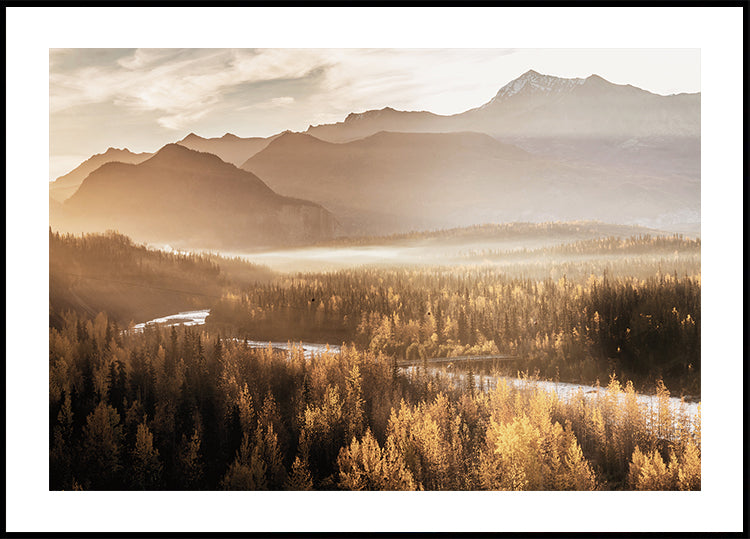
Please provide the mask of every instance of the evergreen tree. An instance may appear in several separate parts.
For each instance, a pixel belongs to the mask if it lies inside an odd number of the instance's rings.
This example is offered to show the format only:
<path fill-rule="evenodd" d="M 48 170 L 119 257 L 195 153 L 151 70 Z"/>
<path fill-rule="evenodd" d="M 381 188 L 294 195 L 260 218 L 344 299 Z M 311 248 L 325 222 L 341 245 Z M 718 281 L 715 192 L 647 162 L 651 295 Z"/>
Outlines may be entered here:
<path fill-rule="evenodd" d="M 132 479 L 135 487 L 142 490 L 157 488 L 160 484 L 162 470 L 162 466 L 159 457 L 159 451 L 153 447 L 153 436 L 146 423 L 144 417 L 144 422 L 138 425 L 136 437 L 136 442 L 133 452 L 133 475 Z"/>
<path fill-rule="evenodd" d="M 120 417 L 116 410 L 102 401 L 87 418 L 83 434 L 84 463 L 85 469 L 84 475 L 86 483 L 91 485 L 92 489 L 111 489 L 119 486 L 121 466 L 121 448 L 123 435 L 120 423 Z"/>

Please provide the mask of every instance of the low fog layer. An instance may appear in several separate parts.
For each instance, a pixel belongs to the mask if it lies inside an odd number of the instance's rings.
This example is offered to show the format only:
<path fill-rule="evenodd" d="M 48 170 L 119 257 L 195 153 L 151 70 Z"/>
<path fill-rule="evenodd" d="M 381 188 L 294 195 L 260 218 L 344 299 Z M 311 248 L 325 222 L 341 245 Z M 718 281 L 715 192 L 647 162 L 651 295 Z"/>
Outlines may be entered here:
<path fill-rule="evenodd" d="M 585 222 L 581 223 L 548 223 L 544 224 L 516 223 L 440 231 L 398 236 L 341 239 L 319 245 L 287 249 L 276 249 L 252 252 L 232 251 L 219 251 L 222 256 L 239 258 L 283 273 L 334 271 L 364 266 L 379 267 L 412 266 L 466 266 L 488 264 L 515 272 L 534 271 L 527 265 L 541 263 L 544 268 L 551 264 L 579 263 L 589 261 L 621 260 L 623 256 L 639 254 L 625 251 L 609 253 L 587 250 L 585 241 L 609 238 L 628 238 L 638 236 L 671 238 L 671 232 L 632 226 L 609 225 L 605 223 Z M 664 256 L 676 257 L 675 248 L 667 246 L 650 250 L 649 260 L 656 263 Z M 682 253 L 682 261 L 692 263 L 699 259 L 701 246 L 699 242 L 689 253 Z M 560 252 L 556 247 L 582 244 L 586 252 Z M 172 251 L 172 246 L 154 245 L 153 247 Z"/>

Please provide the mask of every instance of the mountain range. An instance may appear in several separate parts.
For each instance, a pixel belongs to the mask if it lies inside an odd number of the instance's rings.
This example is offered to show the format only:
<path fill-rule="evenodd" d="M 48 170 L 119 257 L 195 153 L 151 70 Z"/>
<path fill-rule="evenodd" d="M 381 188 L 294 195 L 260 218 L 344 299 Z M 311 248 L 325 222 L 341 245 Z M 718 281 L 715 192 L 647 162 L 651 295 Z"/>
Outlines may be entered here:
<path fill-rule="evenodd" d="M 262 150 L 273 140 L 280 135 L 276 135 L 266 138 L 256 137 L 244 138 L 228 133 L 221 137 L 213 138 L 204 138 L 192 133 L 176 143 L 182 146 L 201 152 L 211 153 L 218 156 L 223 160 L 236 166 L 242 165 L 248 158 Z"/>
<path fill-rule="evenodd" d="M 349 114 L 343 122 L 309 127 L 304 133 L 283 132 L 270 137 L 242 138 L 229 133 L 215 139 L 191 134 L 153 155 L 112 149 L 94 156 L 50 185 L 50 199 L 67 202 L 50 207 L 58 223 L 137 230 L 141 236 L 177 237 L 190 231 L 190 243 L 221 239 L 221 245 L 252 246 L 319 239 L 335 234 L 377 234 L 491 222 L 590 219 L 684 230 L 700 223 L 700 94 L 657 95 L 629 85 L 613 84 L 594 74 L 588 78 L 565 79 L 529 71 L 500 89 L 488 103 L 459 114 L 445 116 L 423 111 L 400 111 L 390 108 Z M 193 220 L 201 219 L 203 232 L 198 232 Z M 310 230 L 292 230 L 297 226 L 311 226 Z"/>
<path fill-rule="evenodd" d="M 700 93 L 661 96 L 629 85 L 613 84 L 594 74 L 587 78 L 568 79 L 540 74 L 531 70 L 502 87 L 492 99 L 481 106 L 459 114 L 443 116 L 427 112 L 406 112 L 388 108 L 350 114 L 343 122 L 309 127 L 305 133 L 330 142 L 345 142 L 365 137 L 381 131 L 414 132 L 453 132 L 472 131 L 486 133 L 503 142 L 515 145 L 532 153 L 568 162 L 578 161 L 615 170 L 621 175 L 644 175 L 673 180 L 692 185 L 700 181 Z"/>
<path fill-rule="evenodd" d="M 383 109 L 349 114 L 343 122 L 308 127 L 306 133 L 330 142 L 344 142 L 364 137 L 380 131 L 433 132 L 478 131 L 500 138 L 553 137 L 601 138 L 666 137 L 696 137 L 700 135 L 700 94 L 659 95 L 628 85 L 613 84 L 596 75 L 583 79 L 568 79 L 544 75 L 531 70 L 501 88 L 491 100 L 481 106 L 456 115 L 444 116 L 423 111 L 417 112 L 398 111 L 388 107 Z"/>

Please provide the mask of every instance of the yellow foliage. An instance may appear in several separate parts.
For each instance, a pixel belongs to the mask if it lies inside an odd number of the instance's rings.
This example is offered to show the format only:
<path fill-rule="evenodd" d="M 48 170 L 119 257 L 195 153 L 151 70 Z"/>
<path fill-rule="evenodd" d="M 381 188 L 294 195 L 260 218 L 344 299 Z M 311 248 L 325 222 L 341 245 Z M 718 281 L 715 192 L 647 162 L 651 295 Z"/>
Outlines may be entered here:
<path fill-rule="evenodd" d="M 355 437 L 349 446 L 342 448 L 337 460 L 339 471 L 339 487 L 348 490 L 416 490 L 418 486 L 391 438 L 387 441 L 385 450 L 381 448 L 369 429 L 359 442 Z"/>
<path fill-rule="evenodd" d="M 572 432 L 563 428 L 558 422 L 552 423 L 548 415 L 533 420 L 525 414 L 505 424 L 499 424 L 493 419 L 487 432 L 487 447 L 480 457 L 479 477 L 482 488 L 493 490 L 592 490 L 596 487 L 595 476 Z"/>
<path fill-rule="evenodd" d="M 636 447 L 632 457 L 628 477 L 629 486 L 636 490 L 673 490 L 673 473 L 665 464 L 659 452 L 655 450 L 645 454 L 641 452 L 639 447 Z"/>

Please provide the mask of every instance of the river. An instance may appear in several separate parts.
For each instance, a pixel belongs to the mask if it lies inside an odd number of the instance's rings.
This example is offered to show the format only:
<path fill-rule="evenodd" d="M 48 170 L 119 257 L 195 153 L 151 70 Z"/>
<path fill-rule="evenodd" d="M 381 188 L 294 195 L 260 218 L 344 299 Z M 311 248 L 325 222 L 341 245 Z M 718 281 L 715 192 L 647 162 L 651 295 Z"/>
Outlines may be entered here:
<path fill-rule="evenodd" d="M 587 399 L 603 399 L 608 393 L 607 388 L 573 383 L 532 380 L 503 376 L 484 376 L 474 375 L 474 386 L 479 389 L 486 390 L 494 388 L 502 381 L 513 387 L 536 387 L 556 394 L 563 402 L 568 402 L 581 389 Z M 327 352 L 339 353 L 342 348 L 338 345 L 298 342 L 272 342 L 233 338 L 238 342 L 242 342 L 253 348 L 263 348 L 270 347 L 277 350 L 290 350 L 291 346 L 302 348 L 307 358 Z M 187 311 L 151 320 L 134 326 L 134 331 L 139 332 L 149 325 L 184 326 L 192 326 L 203 325 L 210 312 L 209 308 L 192 311 Z M 692 420 L 698 416 L 700 402 L 682 402 L 680 398 L 670 397 L 670 405 L 675 413 L 681 409 Z M 456 384 L 467 384 L 468 373 L 449 371 L 442 367 L 428 367 L 428 372 L 434 375 L 447 376 Z M 640 404 L 651 410 L 658 410 L 658 399 L 656 395 L 637 394 L 637 398 Z M 416 372 L 420 367 L 403 367 L 404 373 Z M 622 392 L 619 401 L 624 402 L 625 396 Z"/>
<path fill-rule="evenodd" d="M 137 324 L 132 327 L 135 332 L 141 332 L 148 326 L 162 325 L 167 327 L 176 326 L 191 326 L 204 325 L 210 312 L 209 308 L 200 310 L 187 311 L 154 319 L 149 321 Z M 321 354 L 327 351 L 338 353 L 340 352 L 341 347 L 337 345 L 328 345 L 315 343 L 295 342 L 294 346 L 298 348 L 302 348 L 306 357 L 310 357 L 314 354 Z M 290 346 L 290 342 L 276 342 L 262 341 L 233 338 L 232 340 L 243 343 L 252 348 L 266 348 L 270 345 L 272 349 L 283 350 L 289 350 Z"/>

